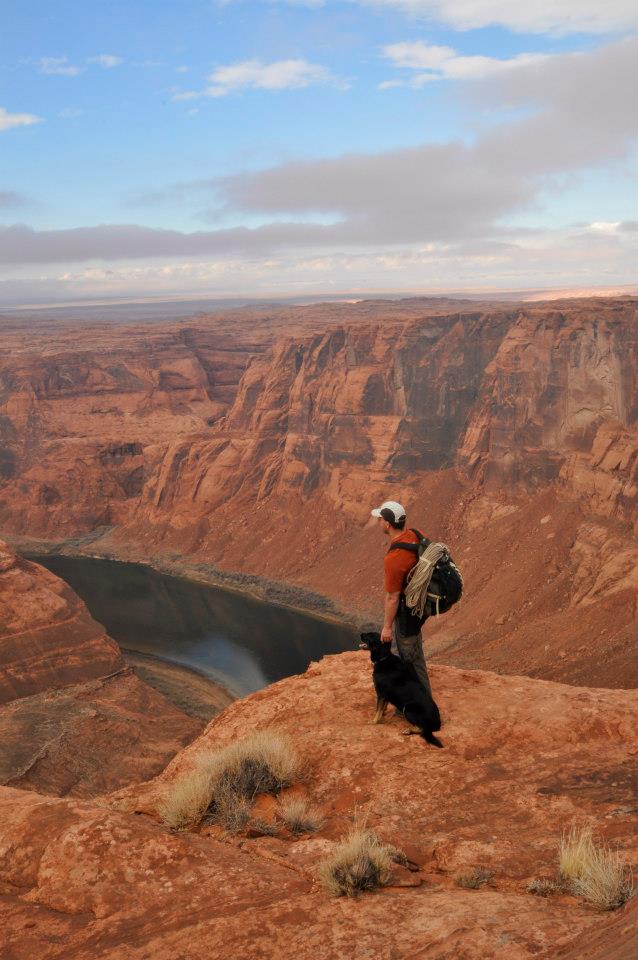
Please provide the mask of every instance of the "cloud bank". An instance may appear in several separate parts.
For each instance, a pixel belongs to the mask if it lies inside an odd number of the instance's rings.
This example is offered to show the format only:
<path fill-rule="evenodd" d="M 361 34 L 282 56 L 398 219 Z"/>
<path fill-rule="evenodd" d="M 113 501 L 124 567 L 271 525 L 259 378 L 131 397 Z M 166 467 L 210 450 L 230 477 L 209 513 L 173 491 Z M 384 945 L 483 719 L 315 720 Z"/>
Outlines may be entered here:
<path fill-rule="evenodd" d="M 190 233 L 125 224 L 107 224 L 63 230 L 34 230 L 21 224 L 0 228 L 0 263 L 15 269 L 32 265 L 111 263 L 124 282 L 182 282 L 231 284 L 236 292 L 242 282 L 295 285 L 334 282 L 345 290 L 355 282 L 388 287 L 409 282 L 413 288 L 452 276 L 455 285 L 480 284 L 497 277 L 502 286 L 533 285 L 539 274 L 564 282 L 591 281 L 593 270 L 602 283 L 607 276 L 615 282 L 634 269 L 638 233 L 635 220 L 595 222 L 567 231 L 536 233 L 508 226 L 508 221 L 534 206 L 549 190 L 561 188 L 567 177 L 628 158 L 638 139 L 638 120 L 632 105 L 638 38 L 605 45 L 594 52 L 558 55 L 516 64 L 503 84 L 501 70 L 484 73 L 462 88 L 467 106 L 479 116 L 489 110 L 491 120 L 470 143 L 425 144 L 373 154 L 346 154 L 332 158 L 300 161 L 183 186 L 184 192 L 207 197 L 212 216 L 261 219 L 263 226 L 203 230 Z M 417 71 L 438 57 L 438 70 L 457 57 L 453 49 L 414 45 L 393 51 L 394 62 Z M 183 264 L 121 266 L 125 262 L 171 259 Z M 63 276 L 80 276 L 74 268 Z"/>
<path fill-rule="evenodd" d="M 497 25 L 519 33 L 544 33 L 560 35 L 578 33 L 607 34 L 638 29 L 638 6 L 634 0 L 607 0 L 603 3 L 598 0 L 537 0 L 533 3 L 520 0 L 353 0 L 361 5 L 371 7 L 395 9 L 419 17 L 435 20 L 462 31 Z"/>

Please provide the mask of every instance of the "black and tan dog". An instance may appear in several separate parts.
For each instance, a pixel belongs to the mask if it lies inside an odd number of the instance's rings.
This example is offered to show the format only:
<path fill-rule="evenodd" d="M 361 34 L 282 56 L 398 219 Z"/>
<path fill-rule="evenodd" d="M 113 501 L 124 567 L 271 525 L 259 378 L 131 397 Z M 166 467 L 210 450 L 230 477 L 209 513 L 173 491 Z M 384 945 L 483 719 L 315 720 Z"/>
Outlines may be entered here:
<path fill-rule="evenodd" d="M 413 666 L 405 662 L 391 652 L 389 644 L 381 641 L 379 633 L 362 633 L 360 648 L 369 650 L 373 668 L 373 681 L 377 696 L 377 706 L 373 722 L 380 723 L 389 703 L 396 707 L 403 715 L 407 721 L 418 729 L 407 733 L 418 733 L 429 743 L 440 748 L 444 746 L 433 733 L 441 728 L 439 709 L 431 696 L 419 680 Z"/>

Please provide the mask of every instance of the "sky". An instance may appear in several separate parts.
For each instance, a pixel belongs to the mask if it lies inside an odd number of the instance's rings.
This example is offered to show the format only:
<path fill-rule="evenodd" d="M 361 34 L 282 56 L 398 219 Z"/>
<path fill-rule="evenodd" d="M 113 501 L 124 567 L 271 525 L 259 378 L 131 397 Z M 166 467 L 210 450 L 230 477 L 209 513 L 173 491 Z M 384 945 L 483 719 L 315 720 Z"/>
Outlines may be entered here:
<path fill-rule="evenodd" d="M 635 66 L 638 61 L 638 6 L 634 0 L 411 0 L 91 0 L 6 0 L 0 44 L 0 304 L 32 303 L 108 297 L 320 295 L 606 287 L 638 283 L 638 115 Z"/>

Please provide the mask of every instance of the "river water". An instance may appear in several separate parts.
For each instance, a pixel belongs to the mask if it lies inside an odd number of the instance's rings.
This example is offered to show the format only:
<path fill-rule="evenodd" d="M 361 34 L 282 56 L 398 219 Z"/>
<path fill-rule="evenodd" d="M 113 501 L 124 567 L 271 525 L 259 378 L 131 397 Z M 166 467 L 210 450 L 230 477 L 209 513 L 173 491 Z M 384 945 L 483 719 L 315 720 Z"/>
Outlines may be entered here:
<path fill-rule="evenodd" d="M 144 565 L 99 559 L 45 556 L 33 558 L 67 582 L 84 601 L 92 615 L 123 648 L 159 657 L 197 670 L 224 686 L 237 696 L 242 696 L 292 674 L 303 672 L 311 661 L 320 659 L 323 655 L 356 649 L 356 636 L 352 629 L 283 607 L 267 603 L 242 594 L 160 573 Z"/>

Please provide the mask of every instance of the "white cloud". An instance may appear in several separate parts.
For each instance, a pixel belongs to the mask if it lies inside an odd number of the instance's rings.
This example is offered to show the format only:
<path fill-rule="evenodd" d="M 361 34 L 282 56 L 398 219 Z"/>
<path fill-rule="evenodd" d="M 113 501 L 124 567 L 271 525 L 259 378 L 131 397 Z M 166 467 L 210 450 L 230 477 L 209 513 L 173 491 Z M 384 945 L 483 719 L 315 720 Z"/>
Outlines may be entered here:
<path fill-rule="evenodd" d="M 536 33 L 563 34 L 583 33 L 604 34 L 638 29 L 638 4 L 633 0 L 539 0 L 530 3 L 523 0 L 355 0 L 362 5 L 399 9 L 413 15 L 444 23 L 458 30 L 468 30 L 494 25 L 499 25 L 519 33 Z"/>
<path fill-rule="evenodd" d="M 398 43 L 385 46 L 382 50 L 383 57 L 391 61 L 396 68 L 427 72 L 415 72 L 407 81 L 399 80 L 385 81 L 379 85 L 380 90 L 404 86 L 420 87 L 427 83 L 442 79 L 477 80 L 505 73 L 550 59 L 549 55 L 536 53 L 524 53 L 505 60 L 484 56 L 460 56 L 452 47 L 432 45 L 420 41 Z"/>
<path fill-rule="evenodd" d="M 622 226 L 622 222 L 618 221 L 614 222 L 597 221 L 590 223 L 587 227 L 587 229 L 598 233 L 609 234 L 615 234 Z"/>
<path fill-rule="evenodd" d="M 68 57 L 47 57 L 41 58 L 39 62 L 40 72 L 51 75 L 70 76 L 77 76 L 83 72 L 84 68 L 70 63 Z"/>
<path fill-rule="evenodd" d="M 426 69 L 440 69 L 444 64 L 457 56 L 456 52 L 452 47 L 427 44 L 423 42 L 401 42 L 385 46 L 382 51 L 384 57 L 392 61 L 395 67 L 421 70 Z"/>
<path fill-rule="evenodd" d="M 96 64 L 105 69 L 111 69 L 119 65 L 124 61 L 121 58 L 112 54 L 100 54 L 86 59 L 82 65 L 72 64 L 67 56 L 57 57 L 45 57 L 38 60 L 40 72 L 51 75 L 74 77 L 78 76 L 84 72 L 88 65 Z"/>
<path fill-rule="evenodd" d="M 174 95 L 173 100 L 188 100 L 204 96 L 216 98 L 245 89 L 258 89 L 275 91 L 306 88 L 311 85 L 339 82 L 326 68 L 302 59 L 288 59 L 267 64 L 257 59 L 217 67 L 208 77 L 208 85 L 203 91 L 188 91 Z"/>
<path fill-rule="evenodd" d="M 96 63 L 106 69 L 111 69 L 119 65 L 123 62 L 122 58 L 111 54 L 102 54 L 89 58 L 87 62 L 90 63 Z"/>
<path fill-rule="evenodd" d="M 33 114 L 25 113 L 10 114 L 4 107 L 0 107 L 0 131 L 4 131 L 14 127 L 23 126 L 29 126 L 41 122 L 43 119 Z"/>
<path fill-rule="evenodd" d="M 63 109 L 58 113 L 58 117 L 62 119 L 74 119 L 82 115 L 84 111 L 82 109 L 69 107 Z"/>

